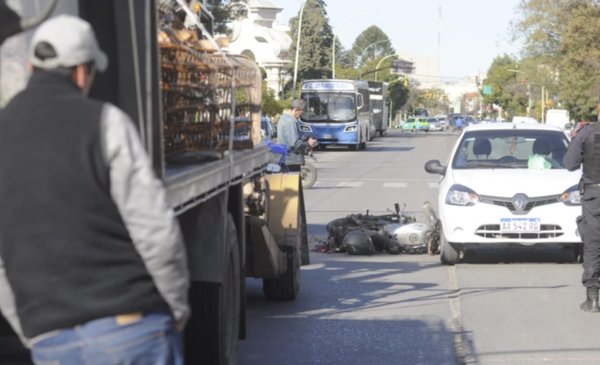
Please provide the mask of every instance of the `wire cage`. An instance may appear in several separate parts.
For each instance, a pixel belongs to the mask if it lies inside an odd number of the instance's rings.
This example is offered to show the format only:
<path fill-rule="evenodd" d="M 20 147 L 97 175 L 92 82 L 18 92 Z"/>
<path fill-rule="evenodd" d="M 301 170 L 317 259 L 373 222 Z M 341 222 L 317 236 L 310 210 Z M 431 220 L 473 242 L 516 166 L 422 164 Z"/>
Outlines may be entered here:
<path fill-rule="evenodd" d="M 205 151 L 222 152 L 228 149 L 231 141 L 233 149 L 246 149 L 251 148 L 260 141 L 260 116 L 261 76 L 257 66 L 253 61 L 242 56 L 236 56 L 219 54 L 210 49 L 203 40 L 198 40 L 190 30 L 188 35 L 181 36 L 181 32 L 165 31 L 164 27 L 159 36 L 161 82 L 164 124 L 163 129 L 165 158 L 179 155 Z M 233 117 L 242 114 L 249 116 L 243 119 Z M 241 90 L 243 97 L 237 97 Z"/>

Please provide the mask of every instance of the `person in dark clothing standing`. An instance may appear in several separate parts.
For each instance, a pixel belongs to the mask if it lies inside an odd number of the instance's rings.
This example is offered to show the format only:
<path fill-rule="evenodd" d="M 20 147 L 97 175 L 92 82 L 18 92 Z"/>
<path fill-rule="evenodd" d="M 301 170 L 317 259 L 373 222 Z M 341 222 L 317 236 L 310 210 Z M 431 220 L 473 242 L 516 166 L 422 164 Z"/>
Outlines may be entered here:
<path fill-rule="evenodd" d="M 317 139 L 311 136 L 305 140 L 299 137 L 298 124 L 298 120 L 303 113 L 306 106 L 306 101 L 299 99 L 295 99 L 291 105 L 291 110 L 283 113 L 277 125 L 277 143 L 286 145 L 289 151 L 285 161 L 290 171 L 300 171 L 300 167 L 304 164 L 304 155 L 308 153 L 310 149 L 316 147 L 318 143 Z"/>
<path fill-rule="evenodd" d="M 564 165 L 570 172 L 582 168 L 582 177 L 580 183 L 582 214 L 577 220 L 578 230 L 584 242 L 582 283 L 586 289 L 586 298 L 580 307 L 585 312 L 600 312 L 599 301 L 600 277 L 600 124 L 594 123 L 582 126 L 570 143 L 564 159 Z"/>
<path fill-rule="evenodd" d="M 190 314 L 187 298 L 189 277 L 183 239 L 173 211 L 168 205 L 164 188 L 157 178 L 131 119 L 116 106 L 87 98 L 96 71 L 107 69 L 107 58 L 98 45 L 90 24 L 76 17 L 64 15 L 44 21 L 34 33 L 29 50 L 29 61 L 33 68 L 31 77 L 24 91 L 16 95 L 0 113 L 0 241 L 0 310 L 25 345 L 31 348 L 35 364 L 183 364 L 181 333 Z"/>

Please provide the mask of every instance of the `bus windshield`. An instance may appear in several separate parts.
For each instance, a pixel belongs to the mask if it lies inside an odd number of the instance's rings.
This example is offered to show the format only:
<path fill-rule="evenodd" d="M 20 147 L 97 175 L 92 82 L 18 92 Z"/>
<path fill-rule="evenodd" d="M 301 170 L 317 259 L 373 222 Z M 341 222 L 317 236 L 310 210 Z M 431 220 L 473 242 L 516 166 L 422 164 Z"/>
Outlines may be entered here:
<path fill-rule="evenodd" d="M 309 93 L 303 95 L 303 99 L 308 103 L 307 109 L 303 115 L 303 119 L 309 122 L 325 122 L 329 121 L 342 122 L 351 121 L 356 119 L 356 108 L 354 100 L 354 95 L 335 93 Z"/>

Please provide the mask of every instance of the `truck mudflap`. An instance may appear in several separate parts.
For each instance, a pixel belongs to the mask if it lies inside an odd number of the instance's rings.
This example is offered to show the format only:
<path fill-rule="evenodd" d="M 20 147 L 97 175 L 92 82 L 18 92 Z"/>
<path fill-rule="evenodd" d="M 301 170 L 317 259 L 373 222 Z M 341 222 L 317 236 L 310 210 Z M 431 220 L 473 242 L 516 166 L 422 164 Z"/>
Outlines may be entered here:
<path fill-rule="evenodd" d="M 247 270 L 247 276 L 263 278 L 263 292 L 268 299 L 279 300 L 294 300 L 299 290 L 300 265 L 309 258 L 302 259 L 303 251 L 308 251 L 308 247 L 303 199 L 299 174 L 295 173 L 280 173 L 265 175 L 266 207 L 263 217 L 249 216 L 247 220 L 251 244 L 248 251 Z"/>

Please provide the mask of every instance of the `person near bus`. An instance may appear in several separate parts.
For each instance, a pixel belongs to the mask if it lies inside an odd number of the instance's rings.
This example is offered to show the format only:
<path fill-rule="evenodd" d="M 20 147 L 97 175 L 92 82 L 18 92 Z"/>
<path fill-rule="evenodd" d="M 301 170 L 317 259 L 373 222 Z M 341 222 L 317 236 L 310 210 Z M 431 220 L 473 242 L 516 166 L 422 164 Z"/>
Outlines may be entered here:
<path fill-rule="evenodd" d="M 277 126 L 277 143 L 286 145 L 288 149 L 288 154 L 286 157 L 285 163 L 288 167 L 290 171 L 300 171 L 300 167 L 304 164 L 304 155 L 308 153 L 311 149 L 317 146 L 318 142 L 314 135 L 304 139 L 299 137 L 299 119 L 306 108 L 306 102 L 301 99 L 295 99 L 291 105 L 291 109 L 284 112 L 281 116 Z"/>

